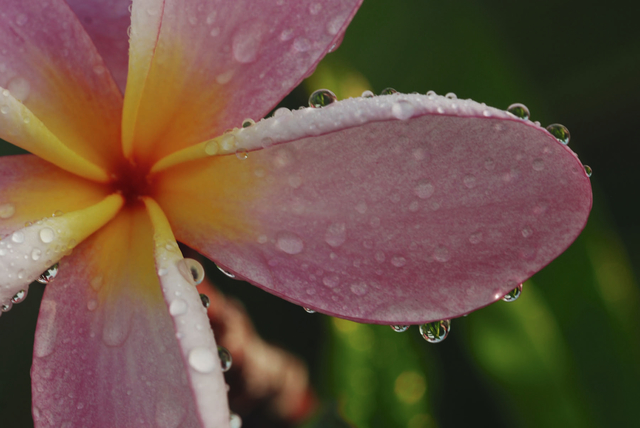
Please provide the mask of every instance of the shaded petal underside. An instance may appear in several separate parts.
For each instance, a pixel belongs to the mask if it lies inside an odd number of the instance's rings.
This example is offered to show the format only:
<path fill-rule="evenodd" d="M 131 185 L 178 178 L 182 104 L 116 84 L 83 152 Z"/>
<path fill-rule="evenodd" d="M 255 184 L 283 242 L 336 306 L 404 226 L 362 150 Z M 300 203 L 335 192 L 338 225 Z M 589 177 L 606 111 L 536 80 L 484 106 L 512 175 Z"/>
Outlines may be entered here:
<path fill-rule="evenodd" d="M 58 277 L 46 288 L 38 320 L 32 373 L 33 413 L 36 427 L 85 426 L 133 427 L 200 427 L 171 319 L 161 293 L 153 258 L 153 231 L 144 206 L 133 208 L 126 208 L 111 222 L 78 247 L 72 255 L 62 260 Z"/>
<path fill-rule="evenodd" d="M 120 126 L 122 107 L 122 97 L 94 46 L 68 5 L 63 0 L 51 0 L 45 3 L 39 0 L 8 0 L 3 3 L 0 18 L 0 50 L 2 54 L 0 65 L 0 87 L 8 89 L 14 97 L 22 102 L 56 137 L 77 154 L 102 168 L 110 169 L 121 159 L 120 140 Z M 1 136 L 11 142 L 11 135 Z"/>
<path fill-rule="evenodd" d="M 260 121 L 243 144 L 251 150 L 267 137 L 277 144 L 264 150 L 249 151 L 247 160 L 230 155 L 190 162 L 159 173 L 155 198 L 163 207 L 178 239 L 195 248 L 238 276 L 293 302 L 333 315 L 365 322 L 388 323 L 416 323 L 459 316 L 499 299 L 563 252 L 584 228 L 591 206 L 591 185 L 577 157 L 544 129 L 496 110 L 466 100 L 401 95 L 349 100 L 319 110 L 294 111 L 290 116 Z M 279 145 L 293 134 L 299 139 Z"/>
<path fill-rule="evenodd" d="M 132 154 L 138 163 L 150 163 L 174 151 L 219 135 L 227 128 L 239 126 L 244 118 L 260 119 L 302 80 L 342 34 L 361 0 L 335 0 L 320 2 L 301 0 L 285 0 L 258 2 L 243 0 L 221 3 L 190 0 L 141 0 L 133 3 L 131 55 L 123 127 L 123 142 L 125 154 Z"/>

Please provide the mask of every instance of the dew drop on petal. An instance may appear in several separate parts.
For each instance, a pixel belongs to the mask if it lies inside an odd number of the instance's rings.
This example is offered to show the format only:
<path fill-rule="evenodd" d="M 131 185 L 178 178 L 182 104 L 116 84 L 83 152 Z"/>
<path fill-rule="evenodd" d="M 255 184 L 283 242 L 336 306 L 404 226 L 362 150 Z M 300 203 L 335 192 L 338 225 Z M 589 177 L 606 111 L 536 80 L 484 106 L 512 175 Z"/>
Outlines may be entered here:
<path fill-rule="evenodd" d="M 584 165 L 584 169 L 587 176 L 587 177 L 591 177 L 592 175 L 592 168 L 590 166 L 586 165 Z"/>
<path fill-rule="evenodd" d="M 204 149 L 205 153 L 208 155 L 212 156 L 217 154 L 219 150 L 219 146 L 216 140 L 210 140 L 205 144 Z"/>
<path fill-rule="evenodd" d="M 215 368 L 216 364 L 215 358 L 211 350 L 205 347 L 196 347 L 189 352 L 188 359 L 189 365 L 195 370 L 201 373 L 208 373 L 212 372 Z"/>
<path fill-rule="evenodd" d="M 294 233 L 286 231 L 278 233 L 276 240 L 276 247 L 285 253 L 293 255 L 301 253 L 304 247 L 304 243 L 300 237 Z"/>
<path fill-rule="evenodd" d="M 210 300 L 208 296 L 204 294 L 200 294 L 201 303 L 205 309 L 209 308 L 210 304 Z"/>
<path fill-rule="evenodd" d="M 438 343 L 443 341 L 447 336 L 450 330 L 450 320 L 440 320 L 442 321 L 437 321 L 420 325 L 419 329 L 420 333 L 425 340 L 430 343 Z"/>
<path fill-rule="evenodd" d="M 248 153 L 246 149 L 240 148 L 236 150 L 235 154 L 237 159 L 242 160 L 246 160 L 248 157 Z"/>
<path fill-rule="evenodd" d="M 392 325 L 390 326 L 393 331 L 401 333 L 406 331 L 409 329 L 409 325 Z"/>
<path fill-rule="evenodd" d="M 37 280 L 38 282 L 43 284 L 47 284 L 54 280 L 58 273 L 59 265 L 59 263 L 56 263 L 50 267 L 43 273 L 40 276 Z"/>
<path fill-rule="evenodd" d="M 221 369 L 223 373 L 228 371 L 231 368 L 232 364 L 232 357 L 230 352 L 225 348 L 221 346 L 218 346 L 218 353 L 221 364 Z"/>
<path fill-rule="evenodd" d="M 217 265 L 216 266 L 220 272 L 221 272 L 225 275 L 230 278 L 235 279 L 236 277 L 233 273 L 229 272 L 221 267 Z M 261 242 L 260 236 L 258 239 L 259 244 L 260 243 L 264 243 L 267 241 Z M 263 236 L 262 234 L 261 236 Z"/>
<path fill-rule="evenodd" d="M 457 99 L 457 95 L 455 93 L 451 92 L 448 93 L 444 96 L 449 99 L 453 99 L 451 100 Z"/>
<path fill-rule="evenodd" d="M 44 243 L 50 243 L 54 240 L 55 236 L 55 232 L 50 228 L 49 227 L 45 227 L 40 230 L 39 234 L 40 240 Z"/>
<path fill-rule="evenodd" d="M 29 96 L 31 88 L 29 81 L 24 78 L 20 77 L 15 77 L 8 82 L 7 87 L 13 97 L 20 101 L 24 103 Z"/>
<path fill-rule="evenodd" d="M 303 307 L 303 308 L 306 312 L 311 314 L 316 313 L 316 311 L 307 307 Z"/>
<path fill-rule="evenodd" d="M 20 303 L 25 299 L 27 295 L 27 291 L 25 290 L 19 290 L 11 299 L 11 303 L 15 304 Z"/>
<path fill-rule="evenodd" d="M 337 101 L 336 95 L 331 91 L 327 89 L 320 89 L 315 91 L 310 95 L 308 102 L 310 107 L 317 108 L 324 107 L 329 105 Z"/>
<path fill-rule="evenodd" d="M 12 234 L 11 239 L 13 242 L 19 244 L 24 242 L 25 238 L 25 236 L 23 232 L 21 231 L 17 231 Z"/>
<path fill-rule="evenodd" d="M 518 118 L 525 120 L 529 120 L 530 114 L 529 110 L 524 104 L 518 103 L 513 103 L 515 104 L 511 104 L 507 109 L 507 112 Z"/>
<path fill-rule="evenodd" d="M 12 217 L 15 213 L 15 207 L 13 204 L 9 203 L 3 203 L 5 204 L 0 204 L 0 219 L 8 219 Z"/>
<path fill-rule="evenodd" d="M 248 118 L 244 120 L 243 120 L 242 124 L 242 128 L 247 128 L 254 125 L 255 123 L 255 121 L 249 118 Z"/>
<path fill-rule="evenodd" d="M 517 300 L 520 296 L 522 292 L 522 284 L 520 284 L 510 292 L 504 296 L 502 300 L 506 302 L 512 302 Z"/>
<path fill-rule="evenodd" d="M 299 37 L 294 40 L 294 41 L 292 45 L 294 50 L 298 52 L 305 52 L 312 48 L 311 42 L 306 38 L 304 37 Z"/>
<path fill-rule="evenodd" d="M 542 171 L 544 168 L 545 167 L 544 160 L 539 158 L 535 158 L 532 164 L 532 168 L 536 171 Z"/>
<path fill-rule="evenodd" d="M 400 100 L 392 105 L 392 115 L 397 119 L 401 120 L 405 120 L 409 119 L 413 116 L 415 109 L 412 103 L 408 101 L 404 100 Z"/>
<path fill-rule="evenodd" d="M 391 258 L 391 264 L 394 266 L 399 268 L 405 266 L 407 261 L 406 260 L 404 257 L 399 256 L 395 256 Z"/>
<path fill-rule="evenodd" d="M 325 233 L 325 242 L 331 246 L 335 248 L 341 246 L 346 240 L 346 223 L 332 223 L 327 229 Z"/>
<path fill-rule="evenodd" d="M 442 245 L 439 245 L 434 251 L 434 259 L 439 262 L 443 263 L 448 261 L 450 258 L 450 252 L 448 248 Z"/>
<path fill-rule="evenodd" d="M 4 304 L 0 306 L 0 311 L 2 312 L 6 312 L 10 311 L 13 305 L 13 303 L 11 302 L 6 303 L 8 304 Z"/>
<path fill-rule="evenodd" d="M 389 87 L 384 89 L 380 92 L 380 95 L 390 95 L 395 94 L 398 92 L 394 89 Z"/>
<path fill-rule="evenodd" d="M 418 198 L 423 199 L 427 199 L 433 195 L 435 189 L 433 184 L 428 180 L 420 182 L 416 185 L 414 189 L 414 193 Z"/>
<path fill-rule="evenodd" d="M 570 134 L 568 129 L 564 125 L 558 124 L 552 124 L 546 127 L 547 131 L 563 144 L 566 145 L 570 142 Z"/>
<path fill-rule="evenodd" d="M 169 311 L 172 316 L 177 316 L 182 315 L 186 313 L 188 309 L 188 305 L 186 301 L 182 299 L 178 298 L 175 298 L 171 303 L 169 307 Z"/>
<path fill-rule="evenodd" d="M 34 248 L 31 253 L 31 259 L 35 261 L 40 259 L 42 252 L 39 248 Z"/>
<path fill-rule="evenodd" d="M 179 271 L 186 281 L 194 285 L 198 285 L 203 281 L 205 274 L 204 269 L 201 264 L 197 261 L 193 259 L 187 258 L 183 258 L 177 262 L 177 266 Z"/>
<path fill-rule="evenodd" d="M 242 426 L 242 420 L 240 416 L 235 413 L 230 413 L 230 417 L 229 426 L 231 428 L 241 428 Z"/>
<path fill-rule="evenodd" d="M 374 93 L 373 92 L 369 90 L 365 90 L 361 95 L 361 97 L 366 98 L 372 98 L 374 97 Z"/>
<path fill-rule="evenodd" d="M 98 304 L 97 300 L 93 299 L 92 299 L 87 302 L 87 308 L 89 311 L 93 311 L 97 308 Z"/>
<path fill-rule="evenodd" d="M 336 275 L 328 275 L 324 277 L 322 281 L 324 285 L 330 288 L 334 288 L 335 287 L 339 284 L 340 280 L 340 278 Z"/>

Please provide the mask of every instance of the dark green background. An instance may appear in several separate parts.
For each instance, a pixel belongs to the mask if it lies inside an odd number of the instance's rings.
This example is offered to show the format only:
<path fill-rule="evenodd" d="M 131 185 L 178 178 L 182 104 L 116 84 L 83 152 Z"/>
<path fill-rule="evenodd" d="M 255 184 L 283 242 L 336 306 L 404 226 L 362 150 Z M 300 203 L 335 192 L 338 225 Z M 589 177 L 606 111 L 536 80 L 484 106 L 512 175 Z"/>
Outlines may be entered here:
<path fill-rule="evenodd" d="M 558 122 L 568 126 L 572 136 L 570 147 L 593 169 L 594 211 L 585 232 L 566 253 L 526 284 L 521 299 L 511 304 L 499 303 L 452 322 L 452 334 L 443 344 L 430 345 L 420 339 L 415 328 L 404 334 L 393 333 L 388 327 L 339 324 L 320 314 L 313 315 L 246 284 L 230 282 L 209 265 L 207 274 L 244 302 L 263 337 L 304 357 L 310 366 L 314 382 L 324 401 L 322 412 L 309 426 L 340 427 L 348 421 L 359 428 L 374 427 L 613 427 L 640 426 L 637 401 L 640 397 L 640 292 L 636 278 L 640 260 L 640 224 L 638 217 L 640 94 L 640 30 L 637 22 L 639 9 L 635 2 L 556 1 L 546 0 L 533 2 L 400 0 L 366 0 L 338 50 L 327 57 L 315 75 L 284 101 L 289 108 L 305 104 L 309 91 L 324 86 L 345 97 L 352 79 L 369 83 L 375 93 L 390 85 L 401 92 L 450 92 L 504 109 L 513 102 L 523 102 L 542 125 Z M 0 318 L 0 427 L 29 427 L 30 409 L 29 373 L 33 335 L 42 286 L 33 285 L 27 300 Z M 416 401 L 408 404 L 394 391 L 398 375 L 409 372 L 425 381 Z M 244 427 L 261 425 L 247 414 Z"/>

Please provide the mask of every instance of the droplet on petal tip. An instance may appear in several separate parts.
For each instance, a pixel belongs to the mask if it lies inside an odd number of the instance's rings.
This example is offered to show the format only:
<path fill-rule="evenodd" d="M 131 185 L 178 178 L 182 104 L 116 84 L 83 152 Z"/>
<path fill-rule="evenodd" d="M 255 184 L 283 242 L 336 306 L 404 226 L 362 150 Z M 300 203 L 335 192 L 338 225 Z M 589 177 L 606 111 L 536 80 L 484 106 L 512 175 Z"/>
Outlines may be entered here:
<path fill-rule="evenodd" d="M 230 352 L 225 348 L 221 346 L 218 346 L 218 353 L 221 364 L 221 369 L 223 373 L 228 371 L 231 368 L 232 364 L 232 357 Z"/>
<path fill-rule="evenodd" d="M 177 266 L 179 271 L 186 281 L 194 285 L 199 285 L 203 281 L 205 274 L 204 269 L 201 264 L 197 261 L 193 259 L 187 258 L 183 258 L 177 262 Z"/>
<path fill-rule="evenodd" d="M 564 125 L 558 124 L 552 124 L 546 127 L 548 132 L 564 145 L 568 145 L 570 141 L 570 133 L 568 129 Z"/>
<path fill-rule="evenodd" d="M 373 92 L 369 90 L 365 90 L 361 95 L 361 97 L 366 98 L 372 98 L 374 97 L 374 93 Z"/>
<path fill-rule="evenodd" d="M 519 285 L 507 294 L 504 296 L 502 300 L 506 302 L 513 302 L 517 300 L 520 296 L 522 292 L 522 288 L 523 286 L 524 285 L 520 284 Z"/>
<path fill-rule="evenodd" d="M 310 95 L 309 100 L 309 106 L 313 108 L 318 108 L 325 107 L 337 101 L 337 96 L 331 91 L 327 89 L 320 89 L 315 91 Z"/>
<path fill-rule="evenodd" d="M 513 103 L 515 104 L 511 104 L 507 109 L 507 112 L 518 118 L 525 120 L 529 120 L 530 114 L 529 110 L 524 104 L 518 103 Z"/>
<path fill-rule="evenodd" d="M 307 307 L 303 307 L 303 308 L 306 312 L 311 314 L 316 313 L 316 311 Z"/>
<path fill-rule="evenodd" d="M 427 342 L 432 343 L 440 343 L 447 337 L 450 330 L 450 320 L 440 320 L 442 321 L 437 321 L 420 325 L 419 330 L 421 335 Z"/>
<path fill-rule="evenodd" d="M 384 89 L 380 92 L 380 95 L 390 95 L 395 94 L 398 92 L 394 89 L 389 87 Z"/>
<path fill-rule="evenodd" d="M 40 275 L 40 277 L 36 281 L 43 284 L 47 284 L 54 280 L 58 273 L 59 265 L 59 263 L 56 263 L 53 265 Z"/>
<path fill-rule="evenodd" d="M 590 178 L 592 175 L 592 168 L 588 165 L 584 165 L 584 169 L 587 176 L 588 177 Z"/>
<path fill-rule="evenodd" d="M 409 328 L 411 326 L 407 325 L 390 325 L 390 328 L 394 331 L 399 333 L 406 332 Z"/>

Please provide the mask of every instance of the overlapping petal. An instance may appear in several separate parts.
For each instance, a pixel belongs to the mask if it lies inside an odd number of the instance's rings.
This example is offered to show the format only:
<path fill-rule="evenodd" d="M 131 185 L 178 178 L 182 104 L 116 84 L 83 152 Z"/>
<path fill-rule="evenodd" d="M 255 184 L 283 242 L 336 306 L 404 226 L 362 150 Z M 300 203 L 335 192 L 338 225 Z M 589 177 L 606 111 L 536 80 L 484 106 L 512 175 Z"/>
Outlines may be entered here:
<path fill-rule="evenodd" d="M 88 426 L 129 427 L 136 426 L 168 428 L 199 426 L 198 415 L 169 312 L 162 296 L 153 258 L 154 247 L 152 226 L 144 206 L 125 208 L 114 220 L 78 247 L 71 256 L 61 260 L 58 278 L 46 288 L 38 321 L 32 371 L 35 422 L 37 427 Z"/>
<path fill-rule="evenodd" d="M 127 30 L 131 22 L 129 8 L 132 0 L 66 0 L 70 7 L 76 15 L 106 64 L 120 89 L 124 93 L 127 77 L 129 45 L 128 41 Z"/>
<path fill-rule="evenodd" d="M 227 128 L 240 125 L 244 118 L 260 119 L 308 73 L 341 35 L 361 1 L 357 0 L 336 0 L 320 2 L 289 0 L 262 2 L 243 0 L 231 2 L 206 2 L 167 0 L 144 0 L 133 3 L 131 50 L 123 127 L 123 142 L 125 154 L 140 164 L 154 161 L 174 151 L 219 135 Z"/>
<path fill-rule="evenodd" d="M 275 294 L 322 312 L 360 321 L 383 323 L 416 323 L 459 316 L 499 299 L 566 249 L 584 227 L 591 205 L 590 183 L 576 155 L 539 126 L 473 102 L 438 97 L 399 95 L 347 100 L 319 110 L 309 109 L 270 119 L 235 134 L 239 145 L 251 151 L 267 141 L 272 147 L 236 155 L 218 156 L 171 167 L 157 175 L 156 198 L 164 209 L 178 239 L 197 249 L 225 268 Z"/>
<path fill-rule="evenodd" d="M 0 18 L 0 87 L 9 90 L 14 98 L 22 102 L 56 137 L 77 154 L 102 168 L 112 168 L 121 157 L 120 144 L 120 125 L 122 105 L 122 97 L 103 61 L 76 17 L 63 0 L 52 0 L 45 3 L 38 0 L 8 0 L 3 3 Z M 6 139 L 12 143 L 10 134 Z"/>

